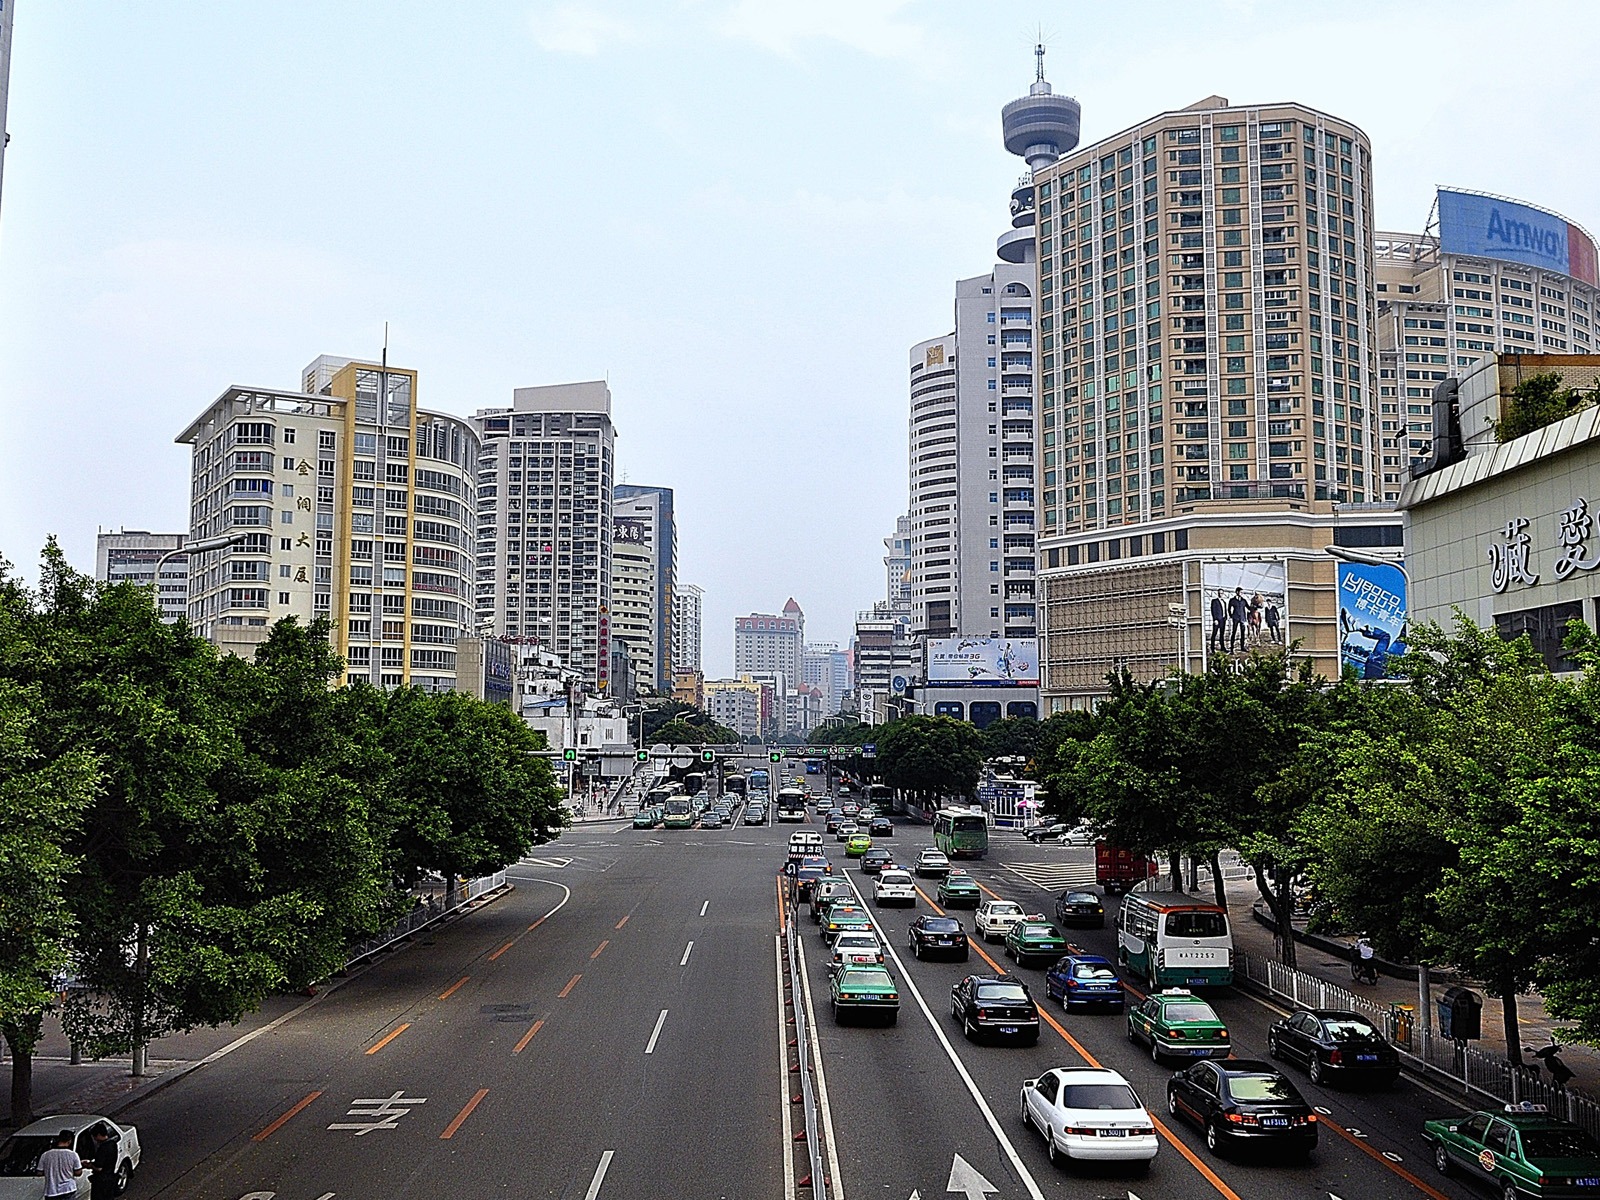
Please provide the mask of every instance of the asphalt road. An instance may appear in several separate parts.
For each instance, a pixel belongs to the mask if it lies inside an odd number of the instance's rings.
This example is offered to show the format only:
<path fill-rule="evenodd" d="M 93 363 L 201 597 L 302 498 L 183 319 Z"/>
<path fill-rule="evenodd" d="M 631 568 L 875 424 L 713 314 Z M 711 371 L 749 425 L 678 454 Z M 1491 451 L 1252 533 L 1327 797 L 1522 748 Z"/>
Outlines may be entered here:
<path fill-rule="evenodd" d="M 485 909 L 374 965 L 291 1020 L 141 1102 L 125 1115 L 140 1126 L 145 1163 L 129 1195 L 216 1200 L 489 1195 L 605 1200 L 617 1197 L 780 1197 L 807 1168 L 785 1127 L 800 1111 L 790 1106 L 779 967 L 779 869 L 790 826 L 735 826 L 722 830 L 667 831 L 595 826 L 575 830 L 510 871 L 517 889 Z M 1327 1114 L 1312 1164 L 1210 1157 L 1197 1133 L 1166 1116 L 1164 1071 L 1126 1041 L 1120 1017 L 1068 1015 L 1053 1003 L 1038 1047 L 971 1045 L 948 1015 L 949 987 L 967 971 L 990 969 L 976 950 L 969 965 L 912 961 L 904 946 L 907 922 L 932 906 L 924 895 L 916 909 L 874 910 L 897 957 L 890 965 L 903 993 L 896 1026 L 835 1025 L 828 1010 L 820 938 L 804 913 L 797 925 L 824 1068 L 834 1197 L 946 1197 L 953 1173 L 982 1175 L 988 1197 L 1278 1198 L 1468 1197 L 1460 1182 L 1435 1178 L 1420 1133 L 1422 1120 L 1459 1107 L 1404 1080 L 1393 1092 L 1345 1092 L 1296 1083 Z M 1159 1120 L 1164 1142 L 1147 1178 L 1118 1168 L 1056 1170 L 1018 1116 L 1019 1082 L 1050 1067 L 1088 1060 L 1123 1072 Z M 1018 836 L 998 833 L 990 857 L 970 869 L 992 893 L 1044 910 L 1057 881 L 1082 868 L 1086 852 L 1029 846 Z M 1275 1010 L 1241 993 L 1215 998 L 1241 1053 L 1261 1053 Z M 925 827 L 900 825 L 889 844 L 909 858 L 931 839 Z M 1085 931 L 1077 940 L 1104 953 L 1114 949 L 1111 931 Z M 866 883 L 830 838 L 835 870 Z M 1020 971 L 1042 997 L 1042 969 Z M 996 966 L 1012 964 L 984 946 Z"/>

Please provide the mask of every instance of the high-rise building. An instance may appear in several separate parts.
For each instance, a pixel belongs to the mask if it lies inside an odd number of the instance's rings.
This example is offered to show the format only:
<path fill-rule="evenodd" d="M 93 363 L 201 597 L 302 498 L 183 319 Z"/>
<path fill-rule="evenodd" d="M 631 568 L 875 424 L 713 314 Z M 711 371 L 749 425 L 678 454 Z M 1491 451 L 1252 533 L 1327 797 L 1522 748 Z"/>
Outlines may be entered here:
<path fill-rule="evenodd" d="M 514 389 L 512 406 L 479 410 L 472 419 L 483 440 L 479 461 L 480 499 L 477 514 L 477 618 L 499 636 L 554 652 L 589 685 L 605 692 L 611 675 L 612 525 L 614 442 L 609 388 L 602 380 Z"/>
<path fill-rule="evenodd" d="M 705 680 L 703 690 L 706 710 L 714 721 L 737 732 L 743 739 L 761 738 L 766 717 L 763 684 L 746 677 L 732 680 Z"/>
<path fill-rule="evenodd" d="M 654 691 L 657 679 L 658 636 L 656 614 L 656 574 L 658 565 L 645 522 L 614 515 L 612 540 L 611 629 L 613 647 L 626 646 L 629 669 L 639 681 Z M 614 512 L 627 502 L 616 500 Z M 613 695 L 618 694 L 618 681 L 613 681 Z"/>
<path fill-rule="evenodd" d="M 804 646 L 802 666 L 803 683 L 819 691 L 823 718 L 837 714 L 851 687 L 849 655 L 836 644 L 830 643 L 818 643 Z"/>
<path fill-rule="evenodd" d="M 790 597 L 781 616 L 770 614 L 753 614 L 735 619 L 735 675 L 782 675 L 791 685 L 802 679 L 803 631 L 804 621 L 803 614 L 795 600 Z"/>
<path fill-rule="evenodd" d="M 702 672 L 702 628 L 703 588 L 693 584 L 678 584 L 673 597 L 673 616 L 674 632 L 672 646 L 673 663 L 676 670 L 682 672 Z"/>
<path fill-rule="evenodd" d="M 673 685 L 674 639 L 674 610 L 676 598 L 678 541 L 673 492 L 670 488 L 617 483 L 614 488 L 613 514 L 614 548 L 632 555 L 641 551 L 649 558 L 652 592 L 650 599 L 651 644 L 647 655 L 633 641 L 634 663 L 641 681 L 663 695 L 670 695 Z"/>
<path fill-rule="evenodd" d="M 97 534 L 96 579 L 111 583 L 130 581 L 146 586 L 156 585 L 156 602 L 163 620 L 171 623 L 186 616 L 188 605 L 188 555 L 179 552 L 185 542 L 185 535 L 152 533 L 144 531 L 124 529 L 116 532 L 104 531 Z M 156 580 L 154 572 L 160 563 L 160 580 Z"/>
<path fill-rule="evenodd" d="M 1031 176 L 1024 176 L 1012 193 L 1012 226 L 997 242 L 999 262 L 988 274 L 957 282 L 954 332 L 913 346 L 910 356 L 910 451 L 909 576 L 912 629 L 921 637 L 976 636 L 1035 637 L 1036 514 L 1035 339 L 1038 281 Z M 1077 101 L 1054 93 L 1043 75 L 1043 46 L 1036 48 L 1039 69 L 1029 94 L 1001 110 L 1006 149 L 1026 159 L 1032 172 L 1043 170 L 1078 143 L 1080 113 Z"/>
<path fill-rule="evenodd" d="M 1323 549 L 1339 537 L 1393 538 L 1399 520 L 1384 502 L 1379 429 L 1371 150 L 1364 132 L 1346 121 L 1295 103 L 1235 107 L 1213 95 L 1181 110 L 1160 114 L 1034 170 L 1029 204 L 1035 208 L 1039 268 L 1042 485 L 1043 699 L 1050 709 L 1091 703 L 1114 664 L 1146 679 L 1266 640 L 1293 646 L 1329 675 L 1337 672 L 1337 630 L 1332 599 L 1333 563 Z M 1252 619 L 1236 628 L 1230 605 L 1236 595 Z M 1224 610 L 1224 644 L 1214 637 L 1213 608 Z"/>
<path fill-rule="evenodd" d="M 470 553 L 479 442 L 471 426 L 460 418 L 418 408 L 415 371 L 324 355 L 305 368 L 301 392 L 231 386 L 176 439 L 193 447 L 190 541 L 240 532 L 242 543 L 190 556 L 189 623 L 220 646 L 247 654 L 281 617 L 330 619 L 335 650 L 346 660 L 348 678 L 387 687 L 409 684 L 437 690 L 455 689 L 457 640 L 472 633 Z"/>
<path fill-rule="evenodd" d="M 1431 398 L 1436 384 L 1494 354 L 1590 354 L 1600 345 L 1595 323 L 1600 310 L 1600 279 L 1595 242 L 1580 226 L 1549 210 L 1494 195 L 1440 189 L 1424 234 L 1376 233 L 1375 249 L 1384 499 L 1396 500 L 1411 464 L 1428 459 L 1433 437 Z"/>
<path fill-rule="evenodd" d="M 911 583 L 911 538 L 910 519 L 908 515 L 896 518 L 895 532 L 883 540 L 886 552 L 883 560 L 886 574 L 885 599 L 893 606 L 909 615 L 911 611 L 912 588 Z"/>
<path fill-rule="evenodd" d="M 3 169 L 5 149 L 9 139 L 6 121 L 9 84 L 9 74 L 12 40 L 14 8 L 15 0 L 0 0 L 0 184 L 3 184 Z"/>

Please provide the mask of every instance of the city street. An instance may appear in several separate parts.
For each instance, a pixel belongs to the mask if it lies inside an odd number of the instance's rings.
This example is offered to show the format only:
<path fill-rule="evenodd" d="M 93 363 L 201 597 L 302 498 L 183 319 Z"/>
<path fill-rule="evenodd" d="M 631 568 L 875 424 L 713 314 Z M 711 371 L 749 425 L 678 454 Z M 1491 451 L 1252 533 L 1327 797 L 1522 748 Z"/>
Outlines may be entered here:
<path fill-rule="evenodd" d="M 647 831 L 596 824 L 574 831 L 511 870 L 517 889 L 471 919 L 377 965 L 298 1017 L 133 1106 L 146 1154 L 132 1196 L 306 1200 L 350 1196 L 423 1197 L 468 1192 L 525 1196 L 779 1196 L 806 1171 L 803 1147 L 785 1168 L 784 1110 L 794 1085 L 780 1051 L 778 872 L 790 827 L 735 826 L 723 830 Z M 1294 1081 L 1323 1115 L 1321 1142 L 1310 1165 L 1209 1156 L 1198 1133 L 1167 1116 L 1163 1087 L 1169 1073 L 1127 1042 L 1119 1016 L 1067 1014 L 1051 1003 L 1037 1048 L 969 1044 L 949 1016 L 949 987 L 968 971 L 1009 967 L 997 948 L 976 941 L 970 964 L 913 962 L 905 951 L 906 923 L 932 908 L 926 883 L 916 909 L 872 910 L 893 952 L 890 967 L 903 992 L 896 1026 L 835 1025 L 829 1013 L 819 934 L 803 911 L 797 925 L 822 1062 L 833 1196 L 944 1196 L 952 1179 L 986 1181 L 982 1194 L 1004 1198 L 1137 1194 L 1146 1197 L 1468 1197 L 1461 1183 L 1434 1177 L 1420 1133 L 1423 1119 L 1461 1107 L 1405 1079 L 1391 1092 L 1345 1092 Z M 1127 1170 L 1050 1167 L 1041 1140 L 1018 1120 L 1018 1084 L 1050 1067 L 1090 1062 L 1123 1072 L 1157 1119 L 1163 1143 L 1147 1179 Z M 1003 831 L 972 872 L 990 893 L 1045 910 L 1059 882 L 1083 876 L 1087 851 L 1033 847 Z M 1266 1028 L 1279 1011 L 1241 992 L 1214 998 L 1241 1054 L 1263 1054 Z M 887 844 L 907 858 L 932 840 L 924 827 L 901 824 Z M 1113 933 L 1089 930 L 1075 937 L 1088 948 L 1112 955 Z M 865 881 L 830 838 L 828 856 L 859 889 Z M 1019 972 L 1042 999 L 1042 970 Z"/>

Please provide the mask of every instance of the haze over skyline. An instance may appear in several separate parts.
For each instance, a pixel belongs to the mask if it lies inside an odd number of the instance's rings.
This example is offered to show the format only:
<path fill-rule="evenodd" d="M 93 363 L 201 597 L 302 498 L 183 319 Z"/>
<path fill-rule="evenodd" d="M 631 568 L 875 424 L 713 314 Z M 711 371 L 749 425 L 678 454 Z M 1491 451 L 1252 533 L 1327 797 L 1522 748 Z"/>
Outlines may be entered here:
<path fill-rule="evenodd" d="M 949 328 L 954 281 L 987 270 L 1021 163 L 1001 147 L 999 108 L 1027 90 L 1041 23 L 1051 84 L 1083 103 L 1083 144 L 1215 92 L 1239 103 L 1294 99 L 1358 123 L 1372 137 L 1379 229 L 1420 231 L 1439 183 L 1510 195 L 1600 227 L 1588 103 L 1597 86 L 1600 7 L 1575 2 L 1491 3 L 1352 3 L 1313 13 L 1250 0 L 1105 6 L 1032 3 L 1003 10 L 951 3 L 748 0 L 575 4 L 493 1 L 449 11 L 406 1 L 367 11 L 307 3 L 245 8 L 179 0 L 156 8 L 21 0 L 15 27 L 0 255 L 0 552 L 31 577 L 45 536 L 58 533 L 73 564 L 92 571 L 95 526 L 186 530 L 189 456 L 172 438 L 230 383 L 291 386 L 318 353 L 376 357 L 389 321 L 391 362 L 420 370 L 422 404 L 458 414 L 509 403 L 513 387 L 607 377 L 618 431 L 619 480 L 672 487 L 677 494 L 682 580 L 705 587 L 705 666 L 710 676 L 732 669 L 733 616 L 800 601 L 811 640 L 848 644 L 852 614 L 883 595 L 882 541 L 906 505 L 906 351 Z"/>

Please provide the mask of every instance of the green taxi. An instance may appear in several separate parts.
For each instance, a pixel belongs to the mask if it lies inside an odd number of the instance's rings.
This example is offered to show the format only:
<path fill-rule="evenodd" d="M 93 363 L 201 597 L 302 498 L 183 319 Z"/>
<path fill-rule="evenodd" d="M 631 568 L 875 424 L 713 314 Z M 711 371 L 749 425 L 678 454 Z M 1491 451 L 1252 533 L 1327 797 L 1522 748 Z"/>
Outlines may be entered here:
<path fill-rule="evenodd" d="M 1166 1058 L 1183 1059 L 1205 1057 L 1227 1057 L 1231 1051 L 1230 1035 L 1225 1025 L 1209 1004 L 1185 989 L 1170 988 L 1150 995 L 1127 1013 L 1127 1034 L 1130 1041 L 1148 1045 L 1152 1060 L 1159 1064 Z"/>
<path fill-rule="evenodd" d="M 872 932 L 871 920 L 865 910 L 853 903 L 832 904 L 819 922 L 823 940 L 830 943 L 837 934 L 845 930 L 867 932 Z"/>
<path fill-rule="evenodd" d="M 1006 953 L 1021 966 L 1026 966 L 1033 960 L 1054 962 L 1068 951 L 1068 943 L 1064 936 L 1051 924 L 1035 918 L 1031 918 L 1013 923 L 1005 934 L 1003 940 Z"/>
<path fill-rule="evenodd" d="M 1424 1128 L 1425 1137 L 1433 1144 L 1435 1168 L 1442 1174 L 1459 1173 L 1489 1187 L 1507 1200 L 1537 1197 L 1561 1198 L 1600 1195 L 1600 1145 L 1580 1127 L 1550 1117 L 1545 1106 L 1524 1102 L 1496 1111 L 1480 1111 L 1466 1117 L 1428 1121 Z"/>
<path fill-rule="evenodd" d="M 862 856 L 873 847 L 872 839 L 868 834 L 858 833 L 850 836 L 846 845 L 846 856 L 858 858 Z"/>
<path fill-rule="evenodd" d="M 653 829 L 657 823 L 657 818 L 653 809 L 641 809 L 633 819 L 633 829 Z"/>
<path fill-rule="evenodd" d="M 845 1016 L 881 1015 L 891 1024 L 896 1023 L 899 1006 L 899 994 L 891 976 L 884 967 L 847 967 L 833 974 L 829 984 L 834 1018 L 836 1023 L 843 1023 Z"/>
<path fill-rule="evenodd" d="M 957 869 L 951 869 L 949 873 L 941 878 L 937 888 L 937 898 L 940 904 L 946 907 L 977 907 L 981 898 L 981 891 L 975 880 L 965 872 Z"/>

